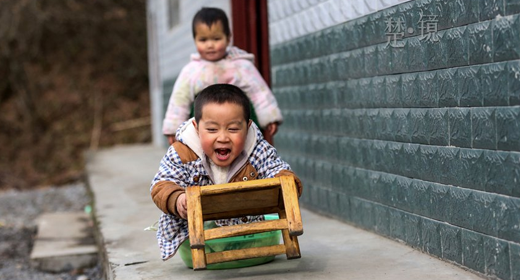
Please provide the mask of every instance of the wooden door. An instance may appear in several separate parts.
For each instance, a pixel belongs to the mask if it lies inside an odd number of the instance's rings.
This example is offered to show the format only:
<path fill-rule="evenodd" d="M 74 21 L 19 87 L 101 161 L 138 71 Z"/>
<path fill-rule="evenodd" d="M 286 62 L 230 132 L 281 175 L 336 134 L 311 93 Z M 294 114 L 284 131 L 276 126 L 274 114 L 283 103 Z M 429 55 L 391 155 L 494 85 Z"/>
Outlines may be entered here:
<path fill-rule="evenodd" d="M 232 16 L 233 41 L 235 46 L 251 53 L 255 54 L 255 63 L 259 71 L 269 86 L 271 85 L 270 74 L 269 44 L 268 21 L 268 13 L 267 0 L 231 0 Z"/>

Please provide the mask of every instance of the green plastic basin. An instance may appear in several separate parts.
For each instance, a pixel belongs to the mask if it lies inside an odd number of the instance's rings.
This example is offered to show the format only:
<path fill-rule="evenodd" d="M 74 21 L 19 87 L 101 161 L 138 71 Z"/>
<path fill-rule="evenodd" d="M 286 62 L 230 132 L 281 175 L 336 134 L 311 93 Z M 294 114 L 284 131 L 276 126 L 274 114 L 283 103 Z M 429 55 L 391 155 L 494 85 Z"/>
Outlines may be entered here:
<path fill-rule="evenodd" d="M 205 242 L 205 252 L 207 253 L 241 249 L 266 246 L 276 245 L 280 244 L 281 230 L 259 233 L 249 235 L 225 238 L 210 240 Z M 262 257 L 212 264 L 208 265 L 207 269 L 213 270 L 239 268 L 257 265 L 269 262 L 274 260 L 275 256 L 269 256 L 267 257 Z M 191 251 L 189 241 L 188 239 L 179 247 L 178 252 L 181 258 L 187 267 L 193 268 Z M 278 215 L 274 214 L 264 216 L 266 220 L 273 220 L 278 219 Z M 214 224 L 209 223 L 205 223 L 205 229 L 214 227 Z"/>

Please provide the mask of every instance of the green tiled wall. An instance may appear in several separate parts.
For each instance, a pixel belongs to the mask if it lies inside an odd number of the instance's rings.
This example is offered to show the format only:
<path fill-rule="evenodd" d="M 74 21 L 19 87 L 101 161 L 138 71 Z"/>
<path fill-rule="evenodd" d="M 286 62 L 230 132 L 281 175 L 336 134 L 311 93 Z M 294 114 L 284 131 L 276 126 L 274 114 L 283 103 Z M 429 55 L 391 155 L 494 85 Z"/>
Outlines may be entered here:
<path fill-rule="evenodd" d="M 418 0 L 409 2 L 272 47 L 271 56 L 274 92 L 286 118 L 275 140 L 277 149 L 302 179 L 305 186 L 301 201 L 305 206 L 390 238 L 401 240 L 415 248 L 489 276 L 504 279 L 520 279 L 520 0 Z M 384 21 L 401 16 L 414 31 L 401 38 L 402 48 L 388 46 Z M 436 42 L 422 39 L 418 27 L 421 13 L 438 15 Z"/>

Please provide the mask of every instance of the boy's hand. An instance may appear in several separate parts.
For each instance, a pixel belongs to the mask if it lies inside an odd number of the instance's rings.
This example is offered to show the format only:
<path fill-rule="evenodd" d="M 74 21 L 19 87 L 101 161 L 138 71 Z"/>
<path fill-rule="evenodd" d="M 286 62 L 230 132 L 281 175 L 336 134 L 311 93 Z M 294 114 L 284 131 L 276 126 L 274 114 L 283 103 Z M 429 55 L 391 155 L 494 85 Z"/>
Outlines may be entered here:
<path fill-rule="evenodd" d="M 180 217 L 184 219 L 187 219 L 187 206 L 186 197 L 185 193 L 183 193 L 179 195 L 176 202 L 176 206 L 177 212 Z"/>
<path fill-rule="evenodd" d="M 176 141 L 175 135 L 166 135 L 170 146 L 171 145 Z"/>

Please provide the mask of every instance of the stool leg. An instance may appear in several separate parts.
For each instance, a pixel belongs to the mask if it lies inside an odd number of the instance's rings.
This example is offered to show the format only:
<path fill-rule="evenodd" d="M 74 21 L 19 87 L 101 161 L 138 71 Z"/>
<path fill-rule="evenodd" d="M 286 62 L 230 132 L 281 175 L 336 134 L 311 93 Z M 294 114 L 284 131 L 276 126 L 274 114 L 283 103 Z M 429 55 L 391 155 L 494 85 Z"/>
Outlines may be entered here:
<path fill-rule="evenodd" d="M 191 249 L 192 256 L 193 270 L 205 270 L 206 268 L 206 258 L 204 249 Z"/>
<path fill-rule="evenodd" d="M 289 176 L 281 176 L 280 178 L 282 194 L 286 217 L 288 222 L 288 228 L 290 236 L 298 236 L 303 234 L 303 228 L 301 214 L 298 201 L 298 197 L 295 183 L 293 178 Z"/>
<path fill-rule="evenodd" d="M 282 235 L 284 243 L 286 249 L 286 253 L 287 259 L 296 259 L 301 257 L 301 255 L 298 240 L 296 236 L 292 236 L 289 234 L 289 230 L 285 229 L 283 230 L 282 231 Z M 278 213 L 280 219 L 286 219 L 286 216 L 285 209 L 281 209 Z"/>
<path fill-rule="evenodd" d="M 187 188 L 186 187 L 186 191 L 188 214 L 188 221 L 189 233 L 190 245 L 192 254 L 193 270 L 201 270 L 206 269 L 206 261 L 204 249 L 205 245 L 202 210 L 200 186 L 192 186 Z"/>

